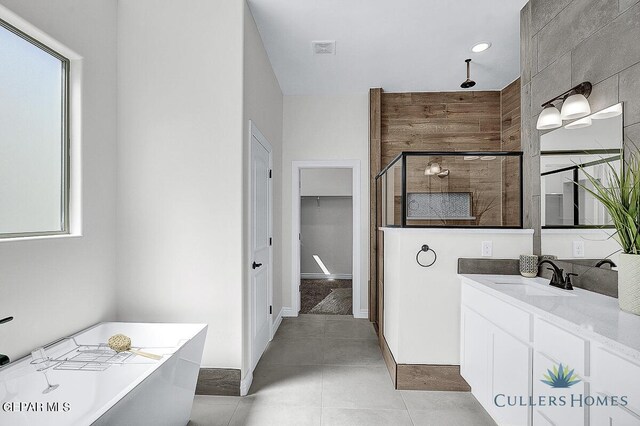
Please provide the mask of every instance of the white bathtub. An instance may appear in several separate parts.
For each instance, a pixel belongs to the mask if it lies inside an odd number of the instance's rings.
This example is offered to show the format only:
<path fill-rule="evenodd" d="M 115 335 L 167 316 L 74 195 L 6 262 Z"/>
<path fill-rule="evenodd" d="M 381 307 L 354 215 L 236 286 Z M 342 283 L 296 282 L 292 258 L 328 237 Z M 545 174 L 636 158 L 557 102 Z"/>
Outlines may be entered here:
<path fill-rule="evenodd" d="M 67 363 L 51 362 L 46 370 L 50 384 L 59 386 L 48 393 L 42 393 L 48 386 L 43 372 L 39 372 L 29 356 L 0 368 L 0 425 L 48 425 L 186 425 L 189 420 L 206 334 L 207 325 L 201 324 L 110 323 L 98 324 L 46 349 L 47 355 L 54 359 L 74 359 Z M 111 358 L 108 363 L 95 361 L 106 360 L 103 349 L 92 346 L 107 342 L 108 338 L 120 332 L 132 338 L 133 347 L 164 356 L 159 361 L 123 353 L 122 358 Z M 76 362 L 80 359 L 90 359 L 89 363 Z M 103 353 L 103 358 L 95 360 L 99 353 Z"/>

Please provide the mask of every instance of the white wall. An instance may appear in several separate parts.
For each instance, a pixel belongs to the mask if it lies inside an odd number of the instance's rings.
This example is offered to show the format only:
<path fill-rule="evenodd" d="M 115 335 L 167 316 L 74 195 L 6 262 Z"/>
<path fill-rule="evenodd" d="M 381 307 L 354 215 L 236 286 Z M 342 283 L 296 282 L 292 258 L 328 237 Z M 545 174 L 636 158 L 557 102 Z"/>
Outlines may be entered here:
<path fill-rule="evenodd" d="M 621 249 L 621 244 L 614 238 L 610 237 L 616 232 L 611 229 L 542 229 L 541 234 L 541 246 L 543 255 L 554 255 L 561 259 L 572 259 L 579 258 L 573 255 L 573 242 L 581 242 L 584 246 L 584 255 L 580 258 L 591 259 L 600 259 L 609 258 L 618 264 L 619 253 Z"/>
<path fill-rule="evenodd" d="M 244 229 L 249 229 L 249 213 L 248 209 L 250 193 L 248 185 L 250 178 L 250 143 L 249 120 L 253 121 L 260 131 L 269 141 L 273 149 L 273 203 L 274 207 L 273 232 L 273 318 L 275 322 L 283 306 L 282 295 L 282 253 L 283 245 L 281 213 L 282 197 L 282 153 L 283 97 L 277 80 L 271 66 L 255 23 L 247 5 L 244 4 L 244 54 L 243 111 L 244 159 L 245 181 L 243 186 L 244 196 Z M 249 282 L 250 248 L 249 233 L 244 235 L 245 255 L 243 272 L 245 285 L 244 290 L 244 339 L 243 378 L 250 364 L 249 340 L 250 334 L 248 318 L 249 302 Z"/>
<path fill-rule="evenodd" d="M 243 205 L 243 118 L 242 101 L 243 79 L 243 2 L 213 2 L 206 0 L 191 0 L 187 4 L 173 0 L 120 0 L 118 11 L 118 235 L 118 319 L 135 321 L 201 322 L 209 325 L 202 367 L 242 368 Z"/>
<path fill-rule="evenodd" d="M 301 169 L 300 174 L 300 196 L 352 196 L 352 172 L 350 169 L 328 168 L 323 169 L 315 168 Z"/>
<path fill-rule="evenodd" d="M 313 257 L 317 254 L 332 276 L 340 275 L 334 278 L 352 278 L 353 248 L 353 201 L 351 197 L 338 197 L 324 196 L 322 197 L 302 197 L 300 204 L 300 217 L 301 221 L 300 232 L 301 236 L 300 247 L 300 270 L 302 278 L 324 278 L 325 274 Z"/>
<path fill-rule="evenodd" d="M 460 284 L 457 274 L 458 257 L 479 258 L 483 241 L 493 241 L 493 259 L 517 259 L 520 254 L 531 254 L 533 249 L 533 230 L 474 230 L 452 229 L 394 229 L 386 228 L 384 234 L 385 257 L 384 262 L 384 306 L 385 310 L 384 334 L 396 362 L 408 364 L 459 364 L 460 318 Z M 424 268 L 417 264 L 416 255 L 423 244 L 427 244 L 437 252 L 437 261 L 432 267 Z M 421 255 L 423 263 L 432 260 L 430 253 Z"/>
<path fill-rule="evenodd" d="M 292 248 L 290 243 L 292 228 L 291 220 L 292 208 L 291 175 L 292 161 L 311 160 L 355 159 L 361 162 L 361 266 L 361 285 L 360 306 L 361 312 L 368 309 L 368 249 L 369 221 L 368 130 L 368 117 L 369 111 L 368 94 L 338 96 L 284 96 L 282 207 L 283 255 L 282 278 L 282 300 L 286 307 L 294 306 L 291 293 L 292 283 Z"/>
<path fill-rule="evenodd" d="M 0 351 L 14 358 L 28 354 L 34 348 L 103 320 L 113 319 L 114 313 L 115 272 L 116 172 L 116 8 L 116 0 L 79 1 L 75 0 L 0 0 L 1 4 L 83 57 L 83 76 L 82 99 L 83 105 L 82 138 L 83 236 L 16 241 L 0 241 L 0 317 L 15 315 L 15 321 L 0 326 Z"/>

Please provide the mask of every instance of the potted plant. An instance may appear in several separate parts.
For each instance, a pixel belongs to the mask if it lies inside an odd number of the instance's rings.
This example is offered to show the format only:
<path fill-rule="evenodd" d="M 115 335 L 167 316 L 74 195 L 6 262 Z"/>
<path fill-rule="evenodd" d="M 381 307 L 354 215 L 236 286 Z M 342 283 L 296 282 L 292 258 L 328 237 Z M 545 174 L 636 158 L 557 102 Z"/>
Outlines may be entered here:
<path fill-rule="evenodd" d="M 583 170 L 592 188 L 579 184 L 584 189 L 602 203 L 609 213 L 616 231 L 616 237 L 622 248 L 618 264 L 618 296 L 620 309 L 640 316 L 640 162 L 636 155 L 625 163 L 624 171 L 619 171 L 609 163 L 608 183 L 604 183 Z"/>

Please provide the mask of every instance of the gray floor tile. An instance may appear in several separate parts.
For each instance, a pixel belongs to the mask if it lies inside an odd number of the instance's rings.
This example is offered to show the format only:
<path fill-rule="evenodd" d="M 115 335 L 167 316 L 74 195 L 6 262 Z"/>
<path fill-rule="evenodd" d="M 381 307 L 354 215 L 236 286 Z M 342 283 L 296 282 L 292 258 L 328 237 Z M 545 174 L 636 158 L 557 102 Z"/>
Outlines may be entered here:
<path fill-rule="evenodd" d="M 322 396 L 322 407 L 351 408 L 392 409 L 406 409 L 400 393 L 394 389 L 386 367 L 353 367 L 325 366 L 323 375 Z"/>
<path fill-rule="evenodd" d="M 304 407 L 275 404 L 275 405 L 256 403 L 249 401 L 243 402 L 238 407 L 229 425 L 232 426 L 319 426 L 321 423 L 321 407 Z"/>
<path fill-rule="evenodd" d="M 283 319 L 283 320 L 275 335 L 275 339 L 286 338 L 322 338 L 324 335 L 324 320 L 320 320 L 291 318 Z"/>
<path fill-rule="evenodd" d="M 227 426 L 233 415 L 239 402 L 240 397 L 227 397 L 205 396 L 195 396 L 191 414 L 191 419 L 187 426 Z M 229 398 L 236 398 L 234 399 L 227 399 Z"/>
<path fill-rule="evenodd" d="M 260 361 L 259 367 L 269 365 L 321 365 L 323 361 L 323 339 L 319 338 L 315 339 L 303 338 L 279 338 L 272 341 L 267 348 Z"/>
<path fill-rule="evenodd" d="M 331 320 L 358 320 L 351 315 L 324 315 L 326 320 L 328 321 Z"/>
<path fill-rule="evenodd" d="M 413 426 L 410 417 L 406 410 L 392 410 L 360 409 L 327 408 L 322 408 L 322 426 L 329 426 Z"/>
<path fill-rule="evenodd" d="M 406 404 L 407 409 L 412 410 L 426 410 L 442 408 L 450 409 L 483 410 L 480 404 L 471 393 L 467 392 L 424 391 L 399 391 Z"/>
<path fill-rule="evenodd" d="M 366 426 L 386 425 L 401 426 L 408 425 L 469 426 L 494 425 L 493 421 L 471 394 L 454 392 L 395 391 L 375 338 L 370 338 L 368 321 L 342 316 L 302 315 L 297 318 L 285 318 L 276 337 L 270 344 L 253 374 L 253 381 L 248 397 L 195 396 L 190 426 L 244 425 L 281 426 L 330 425 Z"/>
<path fill-rule="evenodd" d="M 449 408 L 441 408 L 443 409 L 421 410 L 409 410 L 412 422 L 416 426 L 496 426 L 496 424 L 488 414 L 483 410 L 457 410 Z"/>
<path fill-rule="evenodd" d="M 374 366 L 385 366 L 377 340 L 361 339 L 324 339 L 324 365 L 331 365 Z"/>
<path fill-rule="evenodd" d="M 323 370 L 320 366 L 265 366 L 256 369 L 248 397 L 244 397 L 247 401 L 271 404 L 282 404 L 294 406 L 321 406 Z"/>
<path fill-rule="evenodd" d="M 441 425 L 460 426 L 474 426 L 495 425 L 494 421 L 482 407 L 472 394 L 464 392 L 438 392 L 416 391 L 400 391 L 415 425 L 429 425 L 437 426 Z"/>
<path fill-rule="evenodd" d="M 325 337 L 330 338 L 362 339 L 369 339 L 376 340 L 377 338 L 372 324 L 367 319 L 349 319 L 343 320 L 327 320 L 325 323 Z"/>

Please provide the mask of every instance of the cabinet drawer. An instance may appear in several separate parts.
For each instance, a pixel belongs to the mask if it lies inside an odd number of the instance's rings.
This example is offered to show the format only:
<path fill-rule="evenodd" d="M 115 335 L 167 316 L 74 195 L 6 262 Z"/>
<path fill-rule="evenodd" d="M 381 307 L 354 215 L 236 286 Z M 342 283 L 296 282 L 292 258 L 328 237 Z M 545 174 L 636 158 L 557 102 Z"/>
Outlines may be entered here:
<path fill-rule="evenodd" d="M 528 313 L 510 304 L 474 288 L 467 284 L 463 284 L 462 289 L 462 303 L 493 323 L 503 330 L 526 343 L 531 342 L 531 314 Z"/>
<path fill-rule="evenodd" d="M 625 407 L 636 414 L 640 415 L 640 366 L 614 354 L 601 347 L 597 347 L 593 352 L 592 357 L 592 372 L 591 377 L 594 389 L 607 395 L 618 396 L 627 396 L 628 405 Z"/>
<path fill-rule="evenodd" d="M 536 318 L 534 322 L 534 349 L 559 364 L 561 363 L 565 366 L 570 366 L 581 377 L 588 375 L 586 358 L 588 345 L 587 341 L 575 335 L 540 318 Z"/>

